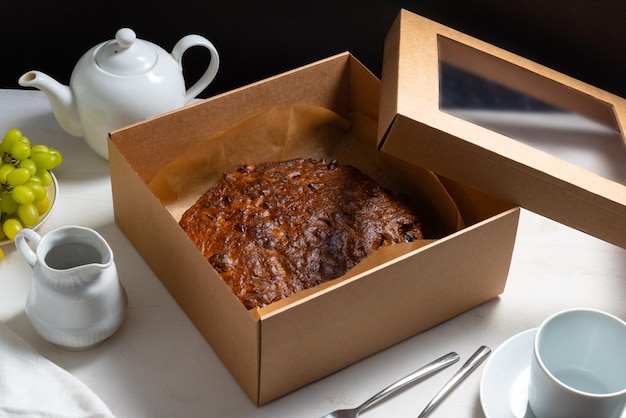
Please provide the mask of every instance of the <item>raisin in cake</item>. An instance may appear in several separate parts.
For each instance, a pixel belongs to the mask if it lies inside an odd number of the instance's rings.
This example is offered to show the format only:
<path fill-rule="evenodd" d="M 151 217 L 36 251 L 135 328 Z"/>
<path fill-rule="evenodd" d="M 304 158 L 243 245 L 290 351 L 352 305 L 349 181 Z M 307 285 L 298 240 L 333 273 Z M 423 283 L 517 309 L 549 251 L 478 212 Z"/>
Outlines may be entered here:
<path fill-rule="evenodd" d="M 369 177 L 352 166 L 310 159 L 295 159 L 287 161 L 245 165 L 233 172 L 224 175 L 219 182 L 204 193 L 195 204 L 183 214 L 179 224 L 219 274 L 247 308 L 261 307 L 302 290 L 341 276 L 379 247 L 422 238 L 421 227 L 417 216 L 408 204 L 395 197 Z"/>

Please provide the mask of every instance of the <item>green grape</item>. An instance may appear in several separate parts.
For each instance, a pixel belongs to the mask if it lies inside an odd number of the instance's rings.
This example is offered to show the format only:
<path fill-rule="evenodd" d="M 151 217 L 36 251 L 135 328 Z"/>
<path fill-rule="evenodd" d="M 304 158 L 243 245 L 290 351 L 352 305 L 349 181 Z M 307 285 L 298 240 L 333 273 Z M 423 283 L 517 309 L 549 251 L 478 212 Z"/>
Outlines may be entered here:
<path fill-rule="evenodd" d="M 58 149 L 50 147 L 49 150 L 50 154 L 54 155 L 57 157 L 57 161 L 56 166 L 58 166 L 62 164 L 63 158 L 61 153 Z"/>
<path fill-rule="evenodd" d="M 31 190 L 34 194 L 34 202 L 36 202 L 42 200 L 43 198 L 47 197 L 47 191 L 45 187 L 41 185 L 40 180 L 39 182 L 30 180 L 28 182 L 24 184 L 27 187 L 31 189 Z"/>
<path fill-rule="evenodd" d="M 21 131 L 17 128 L 13 128 L 8 131 L 5 134 L 2 141 L 2 150 L 5 152 L 10 153 L 13 145 L 18 142 L 19 142 L 23 135 Z"/>
<path fill-rule="evenodd" d="M 35 162 L 30 159 L 22 159 L 18 165 L 19 168 L 24 168 L 28 170 L 31 176 L 31 178 L 36 174 L 37 168 Z"/>
<path fill-rule="evenodd" d="M 4 163 L 0 165 L 0 183 L 6 183 L 7 181 L 7 176 L 10 172 L 14 170 L 15 168 L 12 164 L 8 163 Z"/>
<path fill-rule="evenodd" d="M 12 170 L 7 174 L 6 179 L 7 184 L 14 187 L 21 185 L 27 182 L 31 175 L 29 171 L 25 168 L 16 168 Z"/>
<path fill-rule="evenodd" d="M 21 141 L 16 143 L 12 146 L 10 154 L 16 159 L 19 160 L 24 160 L 30 157 L 31 151 L 31 146 Z"/>
<path fill-rule="evenodd" d="M 39 213 L 37 208 L 34 204 L 31 203 L 27 204 L 20 204 L 17 209 L 17 212 L 19 219 L 24 226 L 33 226 L 38 222 L 39 218 Z"/>
<path fill-rule="evenodd" d="M 19 220 L 14 218 L 9 218 L 3 223 L 2 228 L 4 233 L 9 240 L 14 240 L 18 232 L 23 229 L 23 226 Z"/>
<path fill-rule="evenodd" d="M 37 209 L 40 215 L 44 214 L 51 208 L 52 204 L 52 203 L 48 197 L 46 196 L 44 199 L 37 201 L 33 203 Z"/>
<path fill-rule="evenodd" d="M 36 183 L 41 185 L 42 183 L 42 181 L 40 177 L 36 175 L 31 175 L 31 176 L 29 180 L 30 183 Z"/>
<path fill-rule="evenodd" d="M 39 144 L 31 146 L 31 152 L 41 152 L 48 153 L 50 152 L 50 148 L 47 146 L 43 144 Z"/>
<path fill-rule="evenodd" d="M 13 198 L 11 192 L 6 191 L 0 194 L 0 212 L 8 215 L 12 215 L 17 209 L 18 205 Z"/>
<path fill-rule="evenodd" d="M 38 171 L 37 171 L 35 176 L 39 178 L 41 180 L 41 184 L 45 187 L 49 186 L 53 181 L 52 182 L 52 177 L 49 171 L 45 169 L 39 169 L 38 167 Z"/>
<path fill-rule="evenodd" d="M 24 204 L 33 203 L 35 196 L 34 192 L 29 188 L 23 185 L 19 185 L 14 187 L 12 191 L 12 196 L 15 201 L 19 204 Z"/>
<path fill-rule="evenodd" d="M 57 156 L 48 152 L 36 151 L 37 152 L 32 152 L 30 157 L 35 163 L 38 169 L 44 169 L 49 170 L 53 168 L 57 165 Z"/>
<path fill-rule="evenodd" d="M 0 259 L 1 261 L 4 257 L 4 253 L 1 247 L 0 250 Z M 0 240 L 4 238 L 1 236 L 5 234 L 1 233 L 0 233 Z"/>

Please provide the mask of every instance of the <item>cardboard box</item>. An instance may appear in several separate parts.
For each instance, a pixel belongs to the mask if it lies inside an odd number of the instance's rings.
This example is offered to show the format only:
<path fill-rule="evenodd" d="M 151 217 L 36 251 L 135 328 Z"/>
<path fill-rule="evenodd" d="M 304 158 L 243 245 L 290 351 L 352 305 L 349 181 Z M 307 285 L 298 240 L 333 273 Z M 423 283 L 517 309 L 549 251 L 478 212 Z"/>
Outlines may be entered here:
<path fill-rule="evenodd" d="M 439 108 L 439 69 L 442 62 L 521 92 L 564 110 L 574 112 L 615 130 L 626 144 L 626 100 L 407 11 L 401 11 L 386 39 L 382 78 L 381 109 L 379 123 L 379 145 L 382 151 L 426 168 L 480 190 L 622 247 L 626 249 L 626 186 L 564 161 L 514 139 L 462 119 Z"/>
<path fill-rule="evenodd" d="M 380 82 L 348 52 L 111 133 L 109 150 L 115 217 L 117 223 L 158 276 L 254 403 L 261 405 L 336 371 L 495 297 L 503 292 L 513 249 L 520 209 L 513 205 L 474 191 L 454 182 L 447 182 L 468 226 L 431 244 L 407 253 L 368 259 L 361 272 L 346 280 L 339 280 L 303 296 L 298 296 L 249 312 L 229 290 L 187 237 L 164 206 L 147 187 L 148 181 L 165 165 L 207 137 L 277 104 L 302 104 L 323 106 L 345 116 L 355 109 L 374 118 L 378 116 Z"/>

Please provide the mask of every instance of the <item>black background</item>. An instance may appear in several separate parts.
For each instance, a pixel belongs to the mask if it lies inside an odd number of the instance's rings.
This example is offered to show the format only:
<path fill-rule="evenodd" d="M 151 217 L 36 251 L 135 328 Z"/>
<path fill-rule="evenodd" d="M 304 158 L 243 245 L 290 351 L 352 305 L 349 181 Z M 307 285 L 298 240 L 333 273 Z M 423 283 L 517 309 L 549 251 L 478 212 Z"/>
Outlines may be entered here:
<path fill-rule="evenodd" d="M 221 64 L 217 79 L 200 96 L 205 97 L 226 91 L 343 51 L 349 51 L 380 77 L 384 38 L 400 8 L 407 9 L 626 98 L 626 0 L 536 0 L 522 1 L 492 0 L 463 1 L 443 0 L 404 1 L 396 0 L 331 1 L 325 0 L 304 2 L 279 0 L 210 1 L 206 0 L 150 1 L 108 1 L 102 2 L 78 1 L 0 0 L 0 39 L 3 51 L 0 66 L 0 88 L 22 88 L 16 83 L 19 76 L 29 70 L 40 70 L 67 85 L 74 65 L 81 55 L 96 44 L 113 38 L 116 30 L 123 26 L 133 28 L 139 38 L 149 40 L 170 51 L 178 39 L 189 33 L 201 34 L 211 40 L 220 52 Z M 208 59 L 206 51 L 195 48 L 184 55 L 185 75 L 190 82 L 203 71 Z"/>

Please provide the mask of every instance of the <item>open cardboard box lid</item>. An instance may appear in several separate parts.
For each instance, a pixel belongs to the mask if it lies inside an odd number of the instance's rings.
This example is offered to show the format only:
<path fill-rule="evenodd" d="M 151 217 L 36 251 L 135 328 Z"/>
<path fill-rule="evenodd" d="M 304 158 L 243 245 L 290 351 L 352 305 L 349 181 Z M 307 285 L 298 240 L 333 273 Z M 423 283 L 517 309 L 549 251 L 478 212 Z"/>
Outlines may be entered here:
<path fill-rule="evenodd" d="M 521 92 L 567 111 L 578 113 L 615 131 L 623 142 L 626 125 L 626 100 L 410 12 L 402 9 L 386 38 L 383 66 L 378 139 L 379 148 L 383 151 L 495 196 L 619 246 L 626 249 L 626 186 L 556 157 L 512 138 L 460 118 L 440 109 L 440 63 L 445 63 Z"/>

